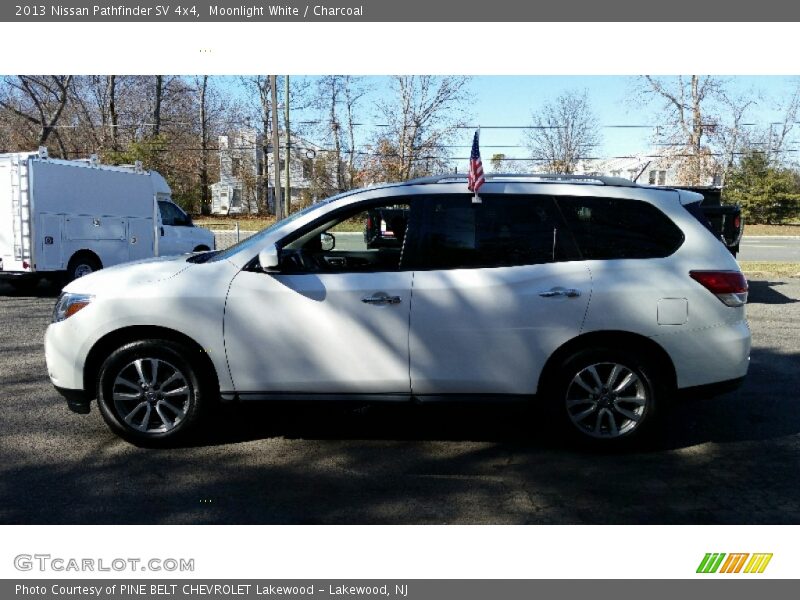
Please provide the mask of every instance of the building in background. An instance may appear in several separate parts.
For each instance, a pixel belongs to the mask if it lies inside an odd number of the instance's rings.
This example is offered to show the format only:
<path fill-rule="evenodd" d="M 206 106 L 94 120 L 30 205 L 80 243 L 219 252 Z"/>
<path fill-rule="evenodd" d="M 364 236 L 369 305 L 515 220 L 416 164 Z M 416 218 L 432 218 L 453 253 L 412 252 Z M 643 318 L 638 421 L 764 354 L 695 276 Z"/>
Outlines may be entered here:
<path fill-rule="evenodd" d="M 580 162 L 576 170 L 576 174 L 621 177 L 642 184 L 671 187 L 683 185 L 680 175 L 681 158 L 657 156 L 652 154 L 608 159 L 593 159 Z M 720 176 L 710 174 L 698 185 L 711 186 L 721 186 Z"/>
<path fill-rule="evenodd" d="M 224 135 L 219 137 L 220 181 L 211 185 L 211 213 L 217 215 L 274 213 L 274 169 L 271 145 L 266 158 L 268 170 L 268 185 L 265 186 L 261 175 L 265 158 L 263 151 L 263 137 L 254 130 L 242 130 L 230 136 Z M 290 176 L 291 204 L 295 206 L 314 199 L 314 169 L 318 162 L 314 160 L 322 149 L 318 146 L 293 135 L 290 142 Z M 285 150 L 281 148 L 279 182 L 285 190 Z"/>

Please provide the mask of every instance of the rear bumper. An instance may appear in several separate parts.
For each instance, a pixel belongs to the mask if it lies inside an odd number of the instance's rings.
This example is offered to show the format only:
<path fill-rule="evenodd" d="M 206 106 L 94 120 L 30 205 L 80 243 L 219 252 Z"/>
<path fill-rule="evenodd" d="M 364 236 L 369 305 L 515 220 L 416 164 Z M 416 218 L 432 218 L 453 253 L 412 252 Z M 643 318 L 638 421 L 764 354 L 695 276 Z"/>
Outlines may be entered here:
<path fill-rule="evenodd" d="M 677 386 L 679 390 L 704 386 L 712 386 L 742 379 L 747 373 L 750 359 L 751 333 L 745 320 L 702 329 L 690 330 L 656 336 L 652 339 L 660 344 L 672 359 L 677 377 Z"/>

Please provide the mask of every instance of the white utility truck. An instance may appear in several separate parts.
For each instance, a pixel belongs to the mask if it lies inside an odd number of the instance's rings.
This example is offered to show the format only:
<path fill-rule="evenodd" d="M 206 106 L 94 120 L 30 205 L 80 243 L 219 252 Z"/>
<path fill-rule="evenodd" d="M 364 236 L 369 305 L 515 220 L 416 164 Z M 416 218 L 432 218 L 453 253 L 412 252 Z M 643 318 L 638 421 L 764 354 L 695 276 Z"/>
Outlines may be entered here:
<path fill-rule="evenodd" d="M 215 248 L 213 233 L 205 229 L 194 226 L 189 216 L 171 201 L 171 190 L 159 172 L 142 170 L 140 163 L 133 166 L 102 166 L 94 156 L 85 160 L 64 160 L 48 158 L 45 148 L 37 152 L 0 154 L 0 278 L 23 285 L 34 283 L 41 277 L 58 277 L 69 281 L 104 267 L 150 257 L 211 250 Z"/>

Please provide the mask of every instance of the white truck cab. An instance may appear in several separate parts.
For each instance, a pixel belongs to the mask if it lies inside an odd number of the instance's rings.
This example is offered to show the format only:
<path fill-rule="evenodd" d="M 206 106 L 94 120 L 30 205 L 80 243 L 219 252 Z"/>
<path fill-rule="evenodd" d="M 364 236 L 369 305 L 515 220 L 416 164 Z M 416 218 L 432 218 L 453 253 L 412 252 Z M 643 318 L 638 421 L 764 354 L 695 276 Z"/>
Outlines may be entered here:
<path fill-rule="evenodd" d="M 0 154 L 0 278 L 20 283 L 35 282 L 40 276 L 65 276 L 68 281 L 108 266 L 140 259 L 214 249 L 214 237 L 210 231 L 194 226 L 189 216 L 172 201 L 170 187 L 159 173 L 142 169 L 140 164 L 129 166 L 101 165 L 95 157 L 84 160 L 62 160 L 49 158 L 45 148 L 37 152 Z"/>

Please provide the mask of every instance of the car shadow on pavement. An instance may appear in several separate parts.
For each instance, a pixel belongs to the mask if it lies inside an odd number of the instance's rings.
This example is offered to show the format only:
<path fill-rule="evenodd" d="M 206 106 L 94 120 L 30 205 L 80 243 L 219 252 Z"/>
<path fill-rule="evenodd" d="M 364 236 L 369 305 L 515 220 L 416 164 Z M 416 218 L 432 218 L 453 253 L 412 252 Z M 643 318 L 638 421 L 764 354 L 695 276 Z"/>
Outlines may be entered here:
<path fill-rule="evenodd" d="M 783 294 L 776 288 L 787 284 L 785 282 L 777 281 L 769 281 L 759 280 L 757 281 L 748 281 L 749 286 L 748 303 L 771 304 L 788 304 L 800 302 L 798 299 L 789 297 Z"/>
<path fill-rule="evenodd" d="M 26 297 L 41 298 L 54 297 L 58 296 L 62 288 L 62 282 L 44 279 L 29 288 L 21 288 L 4 281 L 0 281 L 0 296 L 11 297 Z"/>
<path fill-rule="evenodd" d="M 471 403 L 467 401 L 436 404 L 397 404 L 347 405 L 317 403 L 299 404 L 243 403 L 223 405 L 210 428 L 194 443 L 198 446 L 215 446 L 278 437 L 289 439 L 337 440 L 430 441 L 490 442 L 537 450 L 565 450 L 570 452 L 611 454 L 636 452 L 653 453 L 683 449 L 706 443 L 728 443 L 769 439 L 800 433 L 800 406 L 786 390 L 792 388 L 800 362 L 798 354 L 782 354 L 762 349 L 753 349 L 751 357 L 750 373 L 738 390 L 713 398 L 685 397 L 669 399 L 660 426 L 647 441 L 608 448 L 574 439 L 554 424 L 545 399 L 533 399 L 528 403 Z"/>
<path fill-rule="evenodd" d="M 798 355 L 755 349 L 751 373 L 740 390 L 711 400 L 686 399 L 673 406 L 655 440 L 640 448 L 603 452 L 569 443 L 536 410 L 514 405 L 485 406 L 468 404 L 343 406 L 242 404 L 224 406 L 199 445 L 157 450 L 135 448 L 104 429 L 97 413 L 81 417 L 68 414 L 66 408 L 55 412 L 56 424 L 21 418 L 18 404 L 29 400 L 15 391 L 37 385 L 8 377 L 7 418 L 15 438 L 0 454 L 0 523 L 232 523 L 637 523 L 800 523 L 800 481 L 796 475 L 800 428 L 800 406 L 794 394 Z M 42 408 L 61 402 L 50 392 L 38 398 Z"/>

